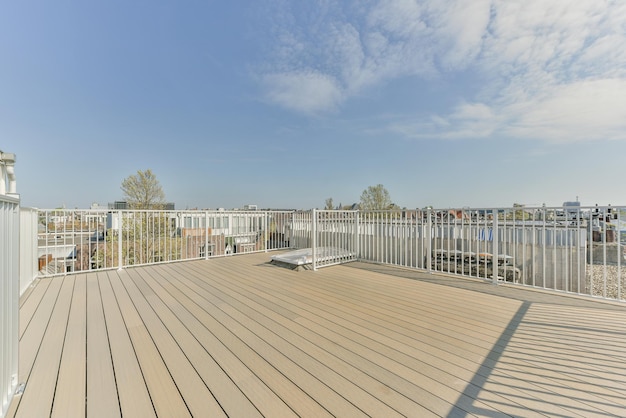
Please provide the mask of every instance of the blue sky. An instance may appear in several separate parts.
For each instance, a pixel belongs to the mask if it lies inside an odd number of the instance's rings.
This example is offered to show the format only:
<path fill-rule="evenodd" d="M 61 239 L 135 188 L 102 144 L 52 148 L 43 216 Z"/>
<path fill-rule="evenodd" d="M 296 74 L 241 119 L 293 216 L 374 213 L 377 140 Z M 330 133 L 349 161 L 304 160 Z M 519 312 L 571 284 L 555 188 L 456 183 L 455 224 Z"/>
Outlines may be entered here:
<path fill-rule="evenodd" d="M 234 208 L 248 204 L 276 208 L 323 208 L 326 197 L 343 204 L 357 202 L 366 187 L 382 183 L 400 207 L 510 206 L 514 203 L 559 205 L 578 196 L 583 205 L 602 204 L 625 205 L 622 161 L 626 153 L 626 2 L 609 0 L 506 0 L 268 1 L 28 1 L 4 3 L 0 16 L 0 150 L 17 153 L 17 186 L 24 206 L 86 208 L 94 201 L 102 205 L 122 198 L 121 181 L 139 170 L 152 169 L 176 208 Z"/>

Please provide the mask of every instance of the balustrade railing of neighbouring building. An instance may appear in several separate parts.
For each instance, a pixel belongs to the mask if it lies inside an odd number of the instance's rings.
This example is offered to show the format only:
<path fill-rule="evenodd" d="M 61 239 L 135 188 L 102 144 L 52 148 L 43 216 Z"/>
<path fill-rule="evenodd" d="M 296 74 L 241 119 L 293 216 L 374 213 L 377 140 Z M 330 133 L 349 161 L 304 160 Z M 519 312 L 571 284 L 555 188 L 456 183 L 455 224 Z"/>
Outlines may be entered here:
<path fill-rule="evenodd" d="M 289 211 L 109 211 L 43 210 L 39 212 L 38 264 L 41 275 L 56 275 L 76 271 L 127 267 L 156 263 L 217 257 L 250 252 L 312 248 L 313 269 L 349 261 L 358 260 L 488 280 L 494 283 L 508 283 L 626 301 L 624 269 L 624 244 L 626 240 L 626 209 L 619 207 L 575 207 L 535 208 L 522 207 L 365 211 L 327 210 Z"/>

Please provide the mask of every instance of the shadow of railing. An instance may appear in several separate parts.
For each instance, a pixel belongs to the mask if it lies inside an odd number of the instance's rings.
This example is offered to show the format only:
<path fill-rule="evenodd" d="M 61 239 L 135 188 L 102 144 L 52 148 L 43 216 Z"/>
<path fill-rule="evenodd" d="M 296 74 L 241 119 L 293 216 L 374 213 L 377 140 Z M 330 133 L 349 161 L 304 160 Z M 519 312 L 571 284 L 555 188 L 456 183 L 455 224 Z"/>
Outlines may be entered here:
<path fill-rule="evenodd" d="M 502 333 L 499 338 L 495 343 L 491 351 L 477 370 L 473 378 L 468 383 L 458 399 L 479 399 L 480 394 L 485 386 L 494 370 L 492 365 L 498 362 L 504 352 L 500 347 L 506 347 L 509 343 L 530 307 L 531 302 L 523 302 Z M 488 416 L 494 412 L 486 410 L 475 406 L 459 405 L 459 400 L 454 404 L 468 412 Z M 448 417 L 457 416 L 451 412 Z"/>
<path fill-rule="evenodd" d="M 572 308 L 568 311 L 546 304 L 523 301 L 459 397 L 455 405 L 471 414 L 494 416 L 513 411 L 529 411 L 550 416 L 622 416 L 626 408 L 626 378 L 621 367 L 614 366 L 626 363 L 624 313 L 609 315 L 600 324 L 597 316 L 591 317 L 590 312 L 600 313 L 582 308 Z M 476 400 L 468 406 L 467 398 Z M 493 411 L 484 407 L 493 406 Z"/>
<path fill-rule="evenodd" d="M 376 264 L 357 262 L 348 266 L 375 272 L 493 296 L 500 307 L 500 317 L 485 320 L 485 324 L 499 324 L 490 346 L 468 348 L 468 354 L 477 360 L 469 375 L 453 374 L 453 381 L 444 384 L 457 390 L 458 396 L 449 400 L 452 405 L 448 417 L 455 416 L 462 410 L 468 415 L 493 416 L 524 416 L 535 415 L 558 416 L 624 416 L 626 407 L 626 305 L 599 300 L 508 286 L 495 286 L 484 281 L 431 274 Z M 464 386 L 455 386 L 460 380 Z"/>

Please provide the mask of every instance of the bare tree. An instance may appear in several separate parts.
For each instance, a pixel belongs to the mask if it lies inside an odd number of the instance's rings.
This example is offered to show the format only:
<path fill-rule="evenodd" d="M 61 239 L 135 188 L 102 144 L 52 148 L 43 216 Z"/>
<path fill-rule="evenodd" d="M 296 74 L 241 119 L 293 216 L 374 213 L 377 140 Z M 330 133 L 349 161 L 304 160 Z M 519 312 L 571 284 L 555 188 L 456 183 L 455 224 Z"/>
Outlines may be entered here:
<path fill-rule="evenodd" d="M 385 210 L 393 208 L 395 206 L 392 202 L 388 190 L 381 184 L 374 186 L 370 186 L 362 193 L 360 201 L 360 210 Z"/>
<path fill-rule="evenodd" d="M 332 210 L 334 209 L 333 202 L 333 198 L 331 197 L 332 198 L 327 198 L 325 202 L 325 209 L 328 210 Z"/>
<path fill-rule="evenodd" d="M 136 175 L 132 175 L 123 180 L 121 188 L 127 201 L 131 208 L 136 209 L 158 209 L 162 208 L 165 201 L 165 196 L 159 181 L 150 169 L 144 171 L 138 170 Z"/>

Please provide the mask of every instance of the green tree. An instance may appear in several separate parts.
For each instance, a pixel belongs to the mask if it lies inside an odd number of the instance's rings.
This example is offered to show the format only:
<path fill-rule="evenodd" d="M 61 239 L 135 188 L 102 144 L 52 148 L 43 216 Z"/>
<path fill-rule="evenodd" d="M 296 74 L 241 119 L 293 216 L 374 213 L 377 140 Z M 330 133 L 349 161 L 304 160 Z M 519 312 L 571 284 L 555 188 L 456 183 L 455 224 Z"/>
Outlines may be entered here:
<path fill-rule="evenodd" d="M 381 184 L 374 186 L 370 186 L 362 192 L 360 200 L 360 210 L 384 210 L 391 209 L 395 207 L 391 200 L 390 195 L 386 188 Z"/>
<path fill-rule="evenodd" d="M 125 198 L 129 205 L 133 209 L 161 209 L 165 201 L 165 195 L 158 180 L 152 171 L 149 169 L 144 171 L 138 170 L 136 175 L 132 175 L 123 180 L 121 187 Z"/>

